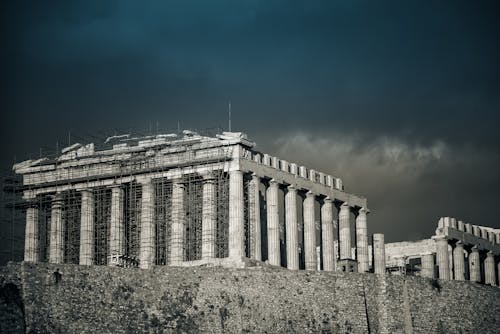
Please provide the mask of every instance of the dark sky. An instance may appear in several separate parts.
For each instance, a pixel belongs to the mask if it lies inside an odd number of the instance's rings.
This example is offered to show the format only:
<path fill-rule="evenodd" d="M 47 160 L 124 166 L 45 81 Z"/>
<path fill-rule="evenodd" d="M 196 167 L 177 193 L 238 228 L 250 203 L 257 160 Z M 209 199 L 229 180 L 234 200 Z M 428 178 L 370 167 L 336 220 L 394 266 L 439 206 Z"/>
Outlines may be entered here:
<path fill-rule="evenodd" d="M 384 232 L 388 241 L 416 239 L 432 236 L 438 216 L 453 216 L 475 224 L 500 227 L 497 210 L 500 199 L 500 9 L 496 1 L 141 1 L 5 1 L 1 3 L 0 89 L 1 127 L 0 131 L 1 167 L 7 168 L 15 156 L 18 160 L 66 141 L 70 130 L 75 136 L 97 133 L 116 128 L 144 127 L 157 123 L 160 128 L 176 128 L 178 120 L 183 128 L 200 129 L 227 124 L 227 101 L 232 100 L 233 129 L 247 132 L 257 143 L 260 150 L 342 177 L 347 190 L 367 197 L 370 209 L 369 233 Z"/>

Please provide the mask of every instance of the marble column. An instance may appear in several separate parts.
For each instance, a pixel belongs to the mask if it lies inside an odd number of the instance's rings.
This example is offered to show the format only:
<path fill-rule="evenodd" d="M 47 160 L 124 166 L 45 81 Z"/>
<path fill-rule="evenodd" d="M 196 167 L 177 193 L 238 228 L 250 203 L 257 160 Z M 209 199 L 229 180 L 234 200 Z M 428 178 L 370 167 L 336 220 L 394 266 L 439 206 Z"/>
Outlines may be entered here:
<path fill-rule="evenodd" d="M 216 187 L 215 180 L 212 175 L 204 176 L 202 194 L 202 259 L 208 259 L 215 258 L 216 225 L 217 219 Z"/>
<path fill-rule="evenodd" d="M 61 194 L 56 194 L 52 200 L 50 228 L 49 255 L 49 262 L 57 264 L 64 263 L 64 224 L 62 214 L 62 208 L 63 202 Z"/>
<path fill-rule="evenodd" d="M 286 243 L 287 265 L 287 269 L 298 270 L 299 268 L 298 237 L 298 230 L 297 207 L 297 190 L 292 186 L 288 186 L 286 195 L 285 196 L 285 214 L 286 236 Z"/>
<path fill-rule="evenodd" d="M 278 183 L 274 180 L 270 180 L 269 185 L 266 191 L 267 217 L 267 226 L 268 248 L 268 261 L 270 265 L 280 266 L 281 262 L 280 249 L 280 238 L 279 223 L 278 200 L 278 195 L 279 187 Z"/>
<path fill-rule="evenodd" d="M 140 217 L 141 221 L 140 240 L 139 268 L 143 269 L 147 269 L 152 267 L 155 263 L 155 248 L 156 244 L 154 215 L 155 193 L 154 184 L 150 178 L 142 183 L 141 213 Z"/>
<path fill-rule="evenodd" d="M 315 215 L 315 197 L 314 193 L 308 191 L 303 203 L 303 210 L 304 232 L 304 241 L 305 263 L 305 270 L 317 270 L 316 238 Z"/>
<path fill-rule="evenodd" d="M 79 265 L 94 265 L 95 242 L 95 238 L 94 234 L 95 228 L 95 211 L 94 195 L 92 190 L 81 190 L 81 205 L 80 246 Z"/>
<path fill-rule="evenodd" d="M 453 251 L 454 273 L 454 279 L 457 280 L 465 280 L 465 269 L 464 248 L 462 241 L 458 241 L 455 245 L 455 247 Z"/>
<path fill-rule="evenodd" d="M 172 185 L 172 216 L 170 242 L 170 265 L 179 265 L 184 259 L 184 248 L 185 226 L 186 221 L 185 202 L 185 185 L 181 179 L 174 179 Z"/>
<path fill-rule="evenodd" d="M 358 267 L 358 272 L 369 272 L 368 245 L 367 219 L 367 210 L 364 208 L 360 208 L 355 222 L 356 226 L 356 244 Z"/>
<path fill-rule="evenodd" d="M 250 183 L 249 192 L 249 218 L 251 231 L 250 240 L 251 238 L 250 252 L 251 258 L 260 261 L 262 260 L 262 253 L 261 249 L 262 245 L 261 240 L 261 227 L 260 204 L 260 192 L 259 188 L 260 184 L 260 177 L 253 173 Z"/>
<path fill-rule="evenodd" d="M 475 282 L 481 282 L 481 274 L 480 261 L 480 257 L 479 252 L 477 246 L 473 246 L 471 252 L 469 256 L 469 265 L 470 281 Z"/>
<path fill-rule="evenodd" d="M 496 285 L 495 262 L 493 253 L 490 251 L 488 251 L 486 258 L 484 261 L 485 280 L 485 284 L 490 284 L 488 285 L 496 286 Z"/>
<path fill-rule="evenodd" d="M 450 272 L 450 268 L 448 248 L 448 240 L 444 237 L 435 238 L 437 253 L 436 255 L 439 272 L 439 279 L 448 280 L 451 278 Z"/>
<path fill-rule="evenodd" d="M 384 238 L 384 234 L 376 233 L 378 234 L 373 234 L 373 252 L 374 262 L 373 260 L 374 268 L 374 273 L 377 274 L 385 274 L 386 269 L 385 248 Z"/>
<path fill-rule="evenodd" d="M 229 249 L 229 257 L 240 260 L 245 256 L 244 247 L 244 209 L 243 172 L 238 170 L 234 170 L 229 173 Z"/>
<path fill-rule="evenodd" d="M 435 271 L 434 254 L 432 253 L 424 253 L 426 254 L 422 254 L 421 261 L 422 268 L 421 271 L 421 275 L 422 277 L 431 278 L 435 278 L 434 275 Z"/>
<path fill-rule="evenodd" d="M 334 271 L 335 269 L 334 246 L 333 219 L 333 207 L 332 200 L 328 197 L 326 197 L 323 202 L 321 209 L 322 242 L 323 268 L 324 271 Z"/>
<path fill-rule="evenodd" d="M 125 230 L 124 207 L 124 191 L 122 187 L 118 185 L 116 185 L 111 188 L 111 208 L 110 231 L 109 240 L 110 258 L 112 260 L 107 263 L 111 266 L 119 265 L 119 256 L 125 255 Z"/>
<path fill-rule="evenodd" d="M 39 262 L 39 223 L 39 211 L 38 207 L 34 204 L 30 202 L 30 206 L 26 210 L 26 215 L 25 238 L 24 257 L 24 261 L 33 262 Z"/>
<path fill-rule="evenodd" d="M 352 259 L 351 250 L 351 246 L 350 223 L 350 208 L 346 201 L 340 206 L 339 217 L 339 238 L 340 258 L 341 260 L 346 259 Z"/>

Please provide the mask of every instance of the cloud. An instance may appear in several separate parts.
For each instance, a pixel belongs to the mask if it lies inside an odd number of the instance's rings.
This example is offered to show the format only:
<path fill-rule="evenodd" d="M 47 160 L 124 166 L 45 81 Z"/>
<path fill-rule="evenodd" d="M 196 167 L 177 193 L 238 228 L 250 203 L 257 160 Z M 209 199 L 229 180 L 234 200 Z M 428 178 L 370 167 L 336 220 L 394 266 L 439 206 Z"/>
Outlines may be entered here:
<path fill-rule="evenodd" d="M 475 224 L 500 227 L 494 213 L 484 209 L 494 205 L 497 191 L 500 184 L 500 176 L 497 171 L 500 164 L 500 155 L 497 151 L 464 145 L 456 146 L 441 140 L 436 140 L 429 143 L 414 142 L 397 137 L 381 136 L 369 137 L 361 135 L 344 135 L 339 133 L 328 136 L 320 136 L 305 132 L 298 132 L 278 137 L 265 148 L 283 159 L 294 161 L 341 178 L 347 191 L 367 197 L 370 210 L 370 233 L 384 232 L 388 241 L 426 238 L 433 234 L 437 220 L 442 216 L 451 216 Z"/>

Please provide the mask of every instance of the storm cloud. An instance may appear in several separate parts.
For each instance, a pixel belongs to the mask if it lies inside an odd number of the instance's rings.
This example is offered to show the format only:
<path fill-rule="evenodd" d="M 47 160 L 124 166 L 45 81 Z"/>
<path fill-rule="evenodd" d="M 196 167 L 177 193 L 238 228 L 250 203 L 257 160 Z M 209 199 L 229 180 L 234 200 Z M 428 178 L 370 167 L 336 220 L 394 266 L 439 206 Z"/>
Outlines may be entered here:
<path fill-rule="evenodd" d="M 401 1 L 250 1 L 75 1 L 71 2 L 7 1 L 1 4 L 0 84 L 1 88 L 1 166 L 8 169 L 14 159 L 19 160 L 66 143 L 69 130 L 77 140 L 79 134 L 98 134 L 108 130 L 156 125 L 161 129 L 183 128 L 200 129 L 217 126 L 227 127 L 227 102 L 232 101 L 233 130 L 247 132 L 263 151 L 330 173 L 343 179 L 347 190 L 369 198 L 369 233 L 384 232 L 388 241 L 423 238 L 432 234 L 435 222 L 441 216 L 453 216 L 475 224 L 500 227 L 495 208 L 500 199 L 500 63 L 500 11 L 496 1 L 447 1 L 443 2 Z"/>

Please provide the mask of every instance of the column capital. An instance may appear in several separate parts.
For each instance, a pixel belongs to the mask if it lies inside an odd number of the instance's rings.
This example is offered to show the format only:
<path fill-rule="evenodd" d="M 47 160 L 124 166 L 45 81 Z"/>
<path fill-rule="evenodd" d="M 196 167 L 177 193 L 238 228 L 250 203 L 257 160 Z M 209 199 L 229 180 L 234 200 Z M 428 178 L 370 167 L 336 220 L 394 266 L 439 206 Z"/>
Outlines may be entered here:
<path fill-rule="evenodd" d="M 331 203 L 334 201 L 328 196 L 327 196 L 322 200 L 326 203 Z"/>
<path fill-rule="evenodd" d="M 256 173 L 252 173 L 251 176 L 252 176 L 252 180 L 260 181 L 260 176 L 257 174 Z"/>
<path fill-rule="evenodd" d="M 25 200 L 26 204 L 26 207 L 29 208 L 39 208 L 40 204 L 39 203 L 36 199 L 37 198 L 31 198 L 33 199 Z"/>
<path fill-rule="evenodd" d="M 455 244 L 456 247 L 462 247 L 462 248 L 464 247 L 464 243 L 460 240 L 458 240 Z"/>
<path fill-rule="evenodd" d="M 276 179 L 272 179 L 270 180 L 269 181 L 269 185 L 270 187 L 272 186 L 276 186 L 276 188 L 279 184 L 278 181 L 274 180 Z"/>
<path fill-rule="evenodd" d="M 51 202 L 52 200 L 52 205 L 61 205 L 63 201 L 63 197 L 62 193 L 59 192 L 51 196 L 50 195 Z"/>
<path fill-rule="evenodd" d="M 124 185 L 121 183 L 114 183 L 110 185 L 109 184 L 108 188 L 113 189 L 123 189 Z"/>
<path fill-rule="evenodd" d="M 317 195 L 315 193 L 309 190 L 309 191 L 306 192 L 306 197 L 309 198 L 313 198 Z"/>
<path fill-rule="evenodd" d="M 486 257 L 490 257 L 493 258 L 494 257 L 494 253 L 490 250 L 489 250 L 486 255 L 488 256 Z"/>
<path fill-rule="evenodd" d="M 296 192 L 298 190 L 296 186 L 297 185 L 290 184 L 292 185 L 288 185 L 287 187 L 287 191 L 290 192 Z"/>
<path fill-rule="evenodd" d="M 479 249 L 477 245 L 475 245 L 471 247 L 471 252 L 477 252 L 478 254 L 479 250 Z"/>
<path fill-rule="evenodd" d="M 350 208 L 350 205 L 346 202 L 342 202 L 342 204 L 340 204 L 340 207 L 345 209 L 346 208 Z"/>
<path fill-rule="evenodd" d="M 186 182 L 185 181 L 182 177 L 176 177 L 171 179 L 172 184 L 175 184 L 180 186 L 184 186 Z"/>
<path fill-rule="evenodd" d="M 362 207 L 358 210 L 358 214 L 369 214 L 370 212 L 371 211 L 365 208 L 366 207 Z"/>
<path fill-rule="evenodd" d="M 151 178 L 153 177 L 147 176 L 143 176 L 145 177 L 140 177 L 139 179 L 139 177 L 136 179 L 137 183 L 141 184 L 142 185 L 147 184 L 151 184 L 153 179 Z"/>
<path fill-rule="evenodd" d="M 203 178 L 203 182 L 214 182 L 215 180 L 215 174 L 214 176 L 213 172 L 205 172 L 201 174 L 202 178 Z"/>

